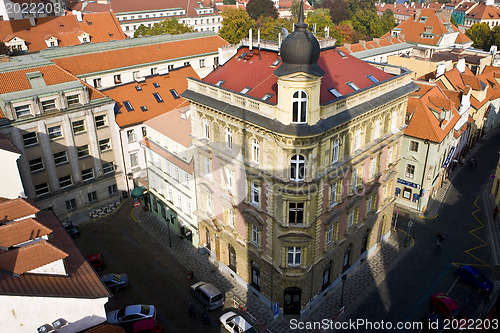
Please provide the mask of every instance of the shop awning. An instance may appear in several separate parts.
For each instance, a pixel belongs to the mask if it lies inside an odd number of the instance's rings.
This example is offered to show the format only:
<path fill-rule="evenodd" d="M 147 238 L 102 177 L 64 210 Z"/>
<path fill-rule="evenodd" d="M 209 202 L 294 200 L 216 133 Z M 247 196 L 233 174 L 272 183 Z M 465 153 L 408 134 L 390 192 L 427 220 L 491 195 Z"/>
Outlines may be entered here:
<path fill-rule="evenodd" d="M 131 192 L 131 197 L 134 198 L 139 199 L 137 198 L 142 198 L 144 194 L 147 190 L 144 186 L 134 188 Z"/>

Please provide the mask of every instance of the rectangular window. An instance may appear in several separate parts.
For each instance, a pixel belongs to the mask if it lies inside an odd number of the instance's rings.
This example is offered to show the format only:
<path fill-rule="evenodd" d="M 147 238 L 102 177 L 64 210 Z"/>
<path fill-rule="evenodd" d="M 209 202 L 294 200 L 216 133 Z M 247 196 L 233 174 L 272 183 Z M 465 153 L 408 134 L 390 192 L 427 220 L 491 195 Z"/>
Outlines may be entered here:
<path fill-rule="evenodd" d="M 414 178 L 415 170 L 415 166 L 407 163 L 405 176 L 412 179 Z"/>
<path fill-rule="evenodd" d="M 131 167 L 135 167 L 139 165 L 138 158 L 138 154 L 136 153 L 130 153 L 129 155 L 131 166 Z"/>
<path fill-rule="evenodd" d="M 37 196 L 40 196 L 49 193 L 49 188 L 48 183 L 41 183 L 43 184 L 36 185 L 35 188 L 35 192 Z"/>
<path fill-rule="evenodd" d="M 252 142 L 252 161 L 256 163 L 259 163 L 260 158 L 260 148 L 259 143 L 257 140 L 253 139 Z"/>
<path fill-rule="evenodd" d="M 40 171 L 44 169 L 43 161 L 42 158 L 35 158 L 37 159 L 30 160 L 29 163 L 30 170 L 32 173 L 35 172 Z"/>
<path fill-rule="evenodd" d="M 332 89 L 329 89 L 329 92 L 334 95 L 334 96 L 338 98 L 343 96 L 339 91 L 334 88 L 330 88 Z"/>
<path fill-rule="evenodd" d="M 211 213 L 213 212 L 213 200 L 210 194 L 208 194 L 207 197 L 207 211 Z"/>
<path fill-rule="evenodd" d="M 80 102 L 79 95 L 71 95 L 66 97 L 68 107 L 73 106 L 71 105 L 79 104 Z"/>
<path fill-rule="evenodd" d="M 234 175 L 233 170 L 226 168 L 225 169 L 225 174 L 226 186 L 229 191 L 231 191 L 233 188 L 233 181 Z"/>
<path fill-rule="evenodd" d="M 154 94 L 153 92 L 153 95 L 158 103 L 164 102 L 163 101 L 163 100 L 161 96 L 160 97 L 159 93 L 155 92 Z"/>
<path fill-rule="evenodd" d="M 89 203 L 93 203 L 98 201 L 97 194 L 97 192 L 95 191 L 88 193 L 88 201 Z"/>
<path fill-rule="evenodd" d="M 204 117 L 202 121 L 203 125 L 203 132 L 205 140 L 210 138 L 210 133 L 208 120 L 205 118 Z"/>
<path fill-rule="evenodd" d="M 180 96 L 176 91 L 175 89 L 171 89 L 170 92 L 174 98 L 175 99 L 179 99 L 180 97 Z"/>
<path fill-rule="evenodd" d="M 355 84 L 352 82 L 347 82 L 346 84 L 352 89 L 355 91 L 359 90 L 359 87 Z"/>
<path fill-rule="evenodd" d="M 371 211 L 372 209 L 372 203 L 373 205 L 372 200 L 373 200 L 372 195 L 369 195 L 367 199 L 367 213 Z"/>
<path fill-rule="evenodd" d="M 89 180 L 94 178 L 94 173 L 93 168 L 89 168 L 89 169 L 82 170 L 82 177 L 83 181 Z"/>
<path fill-rule="evenodd" d="M 303 224 L 304 216 L 304 203 L 302 202 L 289 202 L 289 224 L 292 225 L 296 225 Z"/>
<path fill-rule="evenodd" d="M 353 169 L 352 174 L 351 181 L 351 185 L 352 191 L 355 191 L 357 189 L 358 183 L 358 171 L 357 169 Z"/>
<path fill-rule="evenodd" d="M 84 145 L 77 147 L 77 153 L 79 158 L 81 158 L 86 157 L 90 155 L 89 150 L 89 146 L 87 145 Z"/>
<path fill-rule="evenodd" d="M 190 62 L 184 62 L 184 66 L 189 66 L 190 64 Z"/>
<path fill-rule="evenodd" d="M 119 73 L 118 75 L 114 75 L 114 82 L 115 84 L 119 84 L 123 82 L 121 80 L 121 76 Z"/>
<path fill-rule="evenodd" d="M 259 207 L 259 204 L 260 190 L 259 186 L 253 182 L 251 182 L 251 204 L 256 207 Z"/>
<path fill-rule="evenodd" d="M 31 114 L 30 109 L 30 105 L 28 104 L 26 105 L 18 106 L 14 108 L 15 110 L 16 116 L 17 118 L 29 115 Z"/>
<path fill-rule="evenodd" d="M 366 76 L 368 77 L 367 78 L 374 83 L 378 83 L 380 81 L 374 77 L 374 76 L 370 74 Z"/>
<path fill-rule="evenodd" d="M 210 158 L 205 156 L 204 158 L 205 160 L 205 176 L 207 177 L 211 177 L 212 168 L 211 163 L 211 162 Z"/>
<path fill-rule="evenodd" d="M 113 195 L 117 194 L 117 185 L 115 184 L 108 186 L 108 190 L 109 196 L 113 196 Z"/>
<path fill-rule="evenodd" d="M 157 68 L 155 67 L 153 68 L 151 68 L 151 75 L 156 75 L 157 73 Z"/>
<path fill-rule="evenodd" d="M 37 133 L 38 132 L 32 132 L 30 133 L 24 134 L 22 135 L 23 139 L 23 143 L 25 147 L 27 147 L 33 145 L 38 144 Z"/>
<path fill-rule="evenodd" d="M 113 172 L 115 169 L 114 162 L 110 161 L 112 162 L 104 163 L 103 164 L 103 173 L 106 174 Z"/>
<path fill-rule="evenodd" d="M 53 110 L 56 110 L 56 103 L 55 99 L 51 99 L 51 100 L 42 101 L 41 103 L 43 111 L 45 112 Z"/>
<path fill-rule="evenodd" d="M 103 127 L 107 125 L 107 119 L 106 115 L 97 115 L 96 117 L 95 115 L 95 120 L 96 128 L 99 128 Z"/>
<path fill-rule="evenodd" d="M 204 59 L 200 59 L 199 62 L 199 67 L 201 68 L 205 67 L 205 60 Z"/>
<path fill-rule="evenodd" d="M 56 126 L 50 127 L 48 129 L 49 138 L 51 139 L 53 139 L 57 138 L 62 137 L 62 129 L 60 125 Z"/>
<path fill-rule="evenodd" d="M 338 184 L 337 182 L 330 185 L 330 206 L 334 206 L 338 203 L 339 195 L 338 196 L 339 182 Z"/>
<path fill-rule="evenodd" d="M 108 138 L 99 141 L 99 147 L 101 152 L 103 152 L 111 149 L 111 146 L 110 139 Z"/>
<path fill-rule="evenodd" d="M 149 110 L 148 109 L 147 106 L 143 105 L 144 106 L 140 106 L 141 111 L 145 112 Z"/>
<path fill-rule="evenodd" d="M 418 152 L 418 147 L 419 143 L 416 141 L 410 141 L 409 150 L 413 152 Z"/>
<path fill-rule="evenodd" d="M 85 129 L 85 124 L 84 120 L 80 120 L 76 121 L 73 121 L 72 123 L 73 133 L 75 134 L 83 132 L 87 129 Z"/>
<path fill-rule="evenodd" d="M 133 130 L 128 130 L 127 133 L 127 139 L 128 143 L 131 143 L 136 141 L 134 130 L 132 129 Z"/>
<path fill-rule="evenodd" d="M 327 227 L 326 235 L 327 245 L 329 245 L 333 242 L 334 238 L 333 239 L 334 231 L 334 226 L 332 223 L 331 225 Z"/>
<path fill-rule="evenodd" d="M 252 237 L 251 241 L 253 244 L 258 246 L 259 244 L 259 230 L 257 226 L 256 225 L 252 225 L 252 231 L 251 233 Z"/>
<path fill-rule="evenodd" d="M 355 214 L 354 209 L 352 209 L 349 211 L 348 220 L 348 228 L 352 227 L 354 224 L 354 216 Z"/>
<path fill-rule="evenodd" d="M 60 151 L 62 152 L 54 153 L 54 161 L 56 166 L 64 163 L 68 162 L 67 155 L 66 151 Z"/>
<path fill-rule="evenodd" d="M 61 188 L 63 188 L 68 187 L 72 185 L 72 180 L 71 175 L 69 175 L 59 178 L 59 184 Z"/>
<path fill-rule="evenodd" d="M 134 109 L 130 102 L 130 101 L 127 100 L 123 102 L 123 104 L 127 111 L 133 111 Z"/>
<path fill-rule="evenodd" d="M 300 266 L 301 262 L 301 247 L 288 247 L 288 253 L 287 260 L 288 266 Z"/>
<path fill-rule="evenodd" d="M 95 88 L 99 88 L 103 86 L 102 85 L 101 78 L 97 78 L 93 80 L 93 83 Z"/>
<path fill-rule="evenodd" d="M 74 199 L 69 199 L 71 200 L 66 201 L 66 207 L 68 212 L 71 211 L 72 211 L 77 209 L 76 200 Z"/>

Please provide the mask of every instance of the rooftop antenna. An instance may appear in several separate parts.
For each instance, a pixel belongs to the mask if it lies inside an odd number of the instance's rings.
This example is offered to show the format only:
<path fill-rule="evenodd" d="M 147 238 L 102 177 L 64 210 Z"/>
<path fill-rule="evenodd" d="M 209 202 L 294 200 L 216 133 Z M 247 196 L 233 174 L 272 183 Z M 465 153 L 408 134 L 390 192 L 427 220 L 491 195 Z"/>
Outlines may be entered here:
<path fill-rule="evenodd" d="M 252 51 L 253 42 L 252 39 L 252 29 L 249 29 L 249 50 Z"/>

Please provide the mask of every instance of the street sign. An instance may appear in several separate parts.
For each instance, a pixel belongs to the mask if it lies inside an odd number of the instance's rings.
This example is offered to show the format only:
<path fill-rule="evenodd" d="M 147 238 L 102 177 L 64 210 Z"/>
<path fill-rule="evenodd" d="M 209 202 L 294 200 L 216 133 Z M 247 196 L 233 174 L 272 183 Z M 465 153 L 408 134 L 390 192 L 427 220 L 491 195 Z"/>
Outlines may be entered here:
<path fill-rule="evenodd" d="M 279 314 L 279 303 L 277 302 L 273 305 L 273 309 L 274 319 L 277 319 Z"/>
<path fill-rule="evenodd" d="M 138 201 L 136 202 L 134 202 L 134 207 L 139 207 L 140 206 L 140 202 Z"/>

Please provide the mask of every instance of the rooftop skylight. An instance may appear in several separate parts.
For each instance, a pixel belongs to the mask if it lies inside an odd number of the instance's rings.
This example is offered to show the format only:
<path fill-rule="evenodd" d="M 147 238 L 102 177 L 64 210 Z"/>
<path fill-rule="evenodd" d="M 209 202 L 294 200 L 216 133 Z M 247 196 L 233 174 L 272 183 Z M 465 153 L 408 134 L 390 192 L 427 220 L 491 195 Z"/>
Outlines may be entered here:
<path fill-rule="evenodd" d="M 247 94 L 251 89 L 250 87 L 246 87 L 239 93 L 243 94 Z"/>
<path fill-rule="evenodd" d="M 153 95 L 158 103 L 164 102 L 163 101 L 163 100 L 161 96 L 160 97 L 159 93 L 155 92 L 154 94 L 153 92 Z"/>
<path fill-rule="evenodd" d="M 157 82 L 153 82 L 153 84 L 155 88 L 159 88 L 160 86 L 161 85 Z"/>
<path fill-rule="evenodd" d="M 220 80 L 214 85 L 219 86 L 220 86 L 224 84 L 226 82 L 224 80 Z"/>
<path fill-rule="evenodd" d="M 180 96 L 176 91 L 175 89 L 171 89 L 170 92 L 174 98 L 175 99 L 179 99 L 180 97 Z"/>
<path fill-rule="evenodd" d="M 349 87 L 355 91 L 359 90 L 360 89 L 357 85 L 352 82 L 346 82 L 346 83 Z"/>
<path fill-rule="evenodd" d="M 135 86 L 136 91 L 141 91 L 142 89 L 142 87 L 138 85 Z"/>
<path fill-rule="evenodd" d="M 329 89 L 329 92 L 333 94 L 334 96 L 338 98 L 339 97 L 343 96 L 339 91 L 334 88 L 330 88 L 332 89 Z"/>
<path fill-rule="evenodd" d="M 344 58 L 346 57 L 346 54 L 342 51 L 338 49 L 337 50 L 338 54 Z"/>
<path fill-rule="evenodd" d="M 147 106 L 144 106 L 144 105 L 140 107 L 143 112 L 145 111 L 149 111 L 148 110 Z"/>
<path fill-rule="evenodd" d="M 368 77 L 367 78 L 373 82 L 373 83 L 377 83 L 380 81 L 374 77 L 374 76 L 370 74 L 366 76 Z"/>
<path fill-rule="evenodd" d="M 123 102 L 123 104 L 125 107 L 127 111 L 133 111 L 134 109 L 131 104 L 128 100 L 127 100 Z"/>
<path fill-rule="evenodd" d="M 273 95 L 274 94 L 268 94 L 270 93 L 266 94 L 261 98 L 263 101 L 266 101 L 270 99 Z"/>

